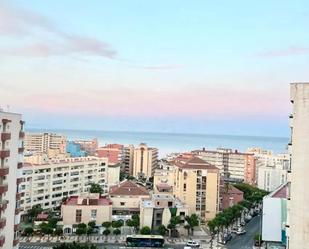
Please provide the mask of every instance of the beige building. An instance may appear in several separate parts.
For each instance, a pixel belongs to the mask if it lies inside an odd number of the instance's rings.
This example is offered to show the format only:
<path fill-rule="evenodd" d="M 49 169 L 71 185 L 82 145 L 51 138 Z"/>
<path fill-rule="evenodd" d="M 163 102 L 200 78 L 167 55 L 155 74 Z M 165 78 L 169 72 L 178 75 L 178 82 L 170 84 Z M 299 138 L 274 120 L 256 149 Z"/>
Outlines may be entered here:
<path fill-rule="evenodd" d="M 22 181 L 21 169 L 23 166 L 23 160 L 24 142 L 23 144 L 24 134 L 23 127 L 24 123 L 21 119 L 21 115 L 19 114 L 4 112 L 0 109 L 0 185 L 0 248 L 9 249 L 18 248 L 19 239 L 20 207 L 20 187 L 19 185 Z"/>
<path fill-rule="evenodd" d="M 189 211 L 190 214 L 195 213 L 203 220 L 209 220 L 214 218 L 219 209 L 219 169 L 212 165 L 197 157 L 187 158 L 180 157 L 175 159 L 174 166 L 175 166 L 174 173 L 174 183 L 173 190 L 174 196 L 182 201 L 188 205 Z"/>
<path fill-rule="evenodd" d="M 124 147 L 124 153 L 123 160 L 124 172 L 129 175 L 133 175 L 133 171 L 134 157 L 134 147 L 133 145 L 129 145 Z"/>
<path fill-rule="evenodd" d="M 107 173 L 108 178 L 107 181 L 109 186 L 112 186 L 118 184 L 120 181 L 120 171 L 121 165 L 119 164 L 115 164 L 113 165 L 109 164 L 108 167 L 108 175 Z"/>
<path fill-rule="evenodd" d="M 171 193 L 173 192 L 174 178 L 174 167 L 170 167 L 167 169 L 156 169 L 154 175 L 153 186 L 153 190 L 155 194 L 164 193 Z"/>
<path fill-rule="evenodd" d="M 289 145 L 289 149 L 291 153 L 291 167 L 287 177 L 291 181 L 290 186 L 290 191 L 287 204 L 288 208 L 288 217 L 287 232 L 288 240 L 287 244 L 289 249 L 305 249 L 309 248 L 309 214 L 308 210 L 309 204 L 309 196 L 306 190 L 308 181 L 309 171 L 308 162 L 309 164 L 309 83 L 293 83 L 291 86 L 291 101 L 293 105 L 292 115 L 290 116 L 291 134 L 291 141 Z"/>
<path fill-rule="evenodd" d="M 176 198 L 171 195 L 167 194 L 153 194 L 151 199 L 144 199 L 140 204 L 140 227 L 147 226 L 153 230 L 157 230 L 160 225 L 163 225 L 167 227 L 170 221 L 171 217 L 171 209 L 175 209 L 177 213 L 174 214 L 181 217 L 181 223 L 184 224 L 185 222 L 185 216 L 189 214 L 189 210 L 187 206 L 182 202 Z"/>
<path fill-rule="evenodd" d="M 25 150 L 28 152 L 38 152 L 47 154 L 49 157 L 53 157 L 58 154 L 65 154 L 66 152 L 66 137 L 62 135 L 50 133 L 26 133 L 25 138 Z"/>
<path fill-rule="evenodd" d="M 144 199 L 149 199 L 150 195 L 148 190 L 144 187 L 132 181 L 125 180 L 119 184 L 110 188 L 109 196 L 113 204 L 113 218 L 116 220 L 121 219 L 125 220 L 131 217 L 132 214 L 139 214 L 140 210 L 140 202 Z"/>
<path fill-rule="evenodd" d="M 134 157 L 133 172 L 133 176 L 138 179 L 139 178 L 147 178 L 147 179 L 153 176 L 155 170 L 158 166 L 158 149 L 149 147 L 145 144 L 141 143 L 138 147 L 134 149 Z"/>
<path fill-rule="evenodd" d="M 198 155 L 202 159 L 211 164 L 217 167 L 220 171 L 221 176 L 227 179 L 238 182 L 243 182 L 254 185 L 256 184 L 256 171 L 255 158 L 253 153 L 242 153 L 236 150 L 229 149 L 223 148 L 219 148 L 216 150 L 205 150 L 207 149 L 192 151 L 192 153 Z"/>
<path fill-rule="evenodd" d="M 83 195 L 77 196 L 72 196 L 67 199 L 65 203 L 62 204 L 61 209 L 61 213 L 63 221 L 63 230 L 65 234 L 71 234 L 74 230 L 74 225 L 81 223 L 87 224 L 91 221 L 95 221 L 97 226 L 101 226 L 103 222 L 111 221 L 112 215 L 112 204 L 111 200 L 106 197 L 101 196 L 98 194 L 87 194 Z"/>
<path fill-rule="evenodd" d="M 108 162 L 106 158 L 88 157 L 80 157 L 78 158 L 69 158 L 61 160 L 56 159 L 47 161 L 42 164 L 32 164 L 26 163 L 22 169 L 22 174 L 25 180 L 21 185 L 21 189 L 22 193 L 21 202 L 24 212 L 28 211 L 33 206 L 39 204 L 44 209 L 49 209 L 59 205 L 64 197 L 68 197 L 74 195 L 78 195 L 89 191 L 91 183 L 99 183 L 107 194 L 109 183 L 108 184 L 109 174 Z M 116 177 L 110 177 L 110 179 L 114 179 Z M 113 181 L 111 184 L 115 184 Z"/>

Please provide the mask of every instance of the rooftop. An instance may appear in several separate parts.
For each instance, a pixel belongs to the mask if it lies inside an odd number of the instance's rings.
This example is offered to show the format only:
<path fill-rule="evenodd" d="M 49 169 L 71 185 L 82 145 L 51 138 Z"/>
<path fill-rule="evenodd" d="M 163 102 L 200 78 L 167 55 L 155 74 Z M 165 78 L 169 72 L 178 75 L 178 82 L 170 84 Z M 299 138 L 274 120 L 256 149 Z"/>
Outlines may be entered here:
<path fill-rule="evenodd" d="M 63 205 L 80 206 L 105 206 L 112 205 L 112 203 L 110 199 L 104 196 L 101 196 L 93 197 L 90 195 L 89 197 L 77 196 L 73 196 L 69 197 Z"/>
<path fill-rule="evenodd" d="M 176 158 L 175 162 L 175 166 L 185 169 L 205 169 L 218 170 L 218 168 L 201 159 L 198 157 L 194 156 L 194 157 L 186 159 L 184 158 Z"/>
<path fill-rule="evenodd" d="M 275 198 L 281 198 L 286 199 L 288 196 L 288 183 L 286 183 L 280 186 L 275 190 L 268 195 L 268 197 Z"/>
<path fill-rule="evenodd" d="M 142 196 L 149 195 L 149 191 L 144 187 L 132 181 L 126 180 L 119 184 L 111 187 L 109 194 L 112 195 L 128 195 L 132 196 L 133 195 L 138 196 Z"/>

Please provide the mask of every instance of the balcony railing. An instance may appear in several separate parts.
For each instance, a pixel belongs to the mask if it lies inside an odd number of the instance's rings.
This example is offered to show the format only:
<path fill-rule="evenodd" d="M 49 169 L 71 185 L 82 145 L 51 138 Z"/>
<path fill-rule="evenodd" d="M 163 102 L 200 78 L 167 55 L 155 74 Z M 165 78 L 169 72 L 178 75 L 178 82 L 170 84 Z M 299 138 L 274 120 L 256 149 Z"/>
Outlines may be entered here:
<path fill-rule="evenodd" d="M 2 247 L 4 245 L 5 241 L 5 237 L 6 236 L 2 235 L 0 237 L 0 247 Z"/>
<path fill-rule="evenodd" d="M 9 174 L 9 168 L 7 167 L 0 167 L 0 177 L 1 177 L 5 176 Z"/>
<path fill-rule="evenodd" d="M 10 151 L 8 150 L 0 150 L 0 158 L 4 159 L 5 158 L 10 156 Z"/>
<path fill-rule="evenodd" d="M 0 221 L 0 229 L 3 229 L 6 225 L 6 219 L 5 218 L 1 218 Z"/>
<path fill-rule="evenodd" d="M 4 133 L 1 133 L 1 141 L 4 141 L 12 139 L 11 138 L 11 133 L 6 132 L 2 132 Z"/>
<path fill-rule="evenodd" d="M 8 190 L 8 185 L 6 184 L 1 184 L 0 187 L 0 194 L 3 194 L 7 192 Z"/>

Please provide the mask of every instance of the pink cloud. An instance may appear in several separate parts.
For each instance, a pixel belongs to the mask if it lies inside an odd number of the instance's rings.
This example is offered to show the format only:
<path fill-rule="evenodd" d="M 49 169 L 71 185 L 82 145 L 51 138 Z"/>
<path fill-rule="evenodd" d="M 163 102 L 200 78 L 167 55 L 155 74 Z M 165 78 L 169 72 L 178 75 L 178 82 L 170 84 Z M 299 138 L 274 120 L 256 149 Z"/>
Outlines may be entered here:
<path fill-rule="evenodd" d="M 289 47 L 289 48 L 278 50 L 269 51 L 263 52 L 258 54 L 258 56 L 263 57 L 275 57 L 288 56 L 299 55 L 308 54 L 309 52 L 309 47 Z"/>

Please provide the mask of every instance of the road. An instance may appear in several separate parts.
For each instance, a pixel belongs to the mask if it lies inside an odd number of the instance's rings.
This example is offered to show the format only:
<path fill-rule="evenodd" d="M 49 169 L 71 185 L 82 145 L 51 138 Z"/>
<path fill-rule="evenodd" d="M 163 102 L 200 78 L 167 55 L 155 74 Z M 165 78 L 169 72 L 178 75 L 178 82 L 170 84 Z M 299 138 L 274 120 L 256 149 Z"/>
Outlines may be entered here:
<path fill-rule="evenodd" d="M 253 247 L 253 240 L 255 235 L 259 233 L 261 218 L 261 216 L 260 215 L 255 217 L 245 226 L 246 234 L 234 237 L 231 241 L 227 243 L 226 247 L 229 249 L 252 249 Z"/>
<path fill-rule="evenodd" d="M 54 244 L 56 243 L 50 244 L 52 243 L 20 243 L 19 249 L 52 249 L 52 246 L 56 245 Z M 97 248 L 100 249 L 106 249 L 104 248 L 112 249 L 116 249 L 123 248 L 124 246 L 124 245 L 106 244 L 96 244 Z M 165 245 L 164 249 L 165 248 L 170 248 L 179 249 L 183 249 L 184 246 L 182 245 Z"/>

